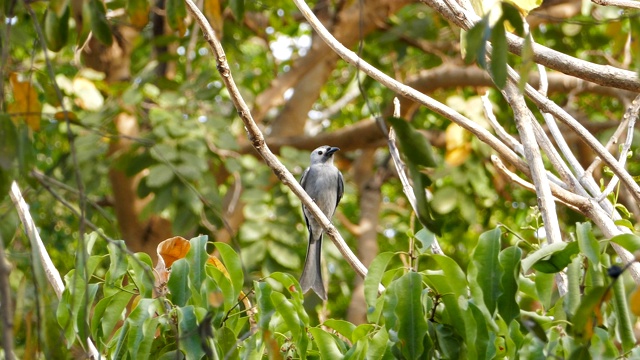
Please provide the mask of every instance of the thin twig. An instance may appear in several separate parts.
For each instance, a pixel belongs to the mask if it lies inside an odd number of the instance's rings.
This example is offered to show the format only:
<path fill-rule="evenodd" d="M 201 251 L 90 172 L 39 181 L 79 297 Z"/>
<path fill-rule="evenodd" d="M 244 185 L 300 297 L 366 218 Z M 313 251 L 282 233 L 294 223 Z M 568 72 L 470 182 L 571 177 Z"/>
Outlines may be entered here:
<path fill-rule="evenodd" d="M 3 239 L 0 233 L 0 306 L 3 330 L 2 337 L 2 344 L 6 360 L 14 360 L 13 347 L 13 310 L 11 298 L 11 289 L 9 281 L 9 275 L 11 271 L 11 267 L 6 258 Z"/>
<path fill-rule="evenodd" d="M 627 122 L 627 131 L 625 143 L 624 143 L 620 152 L 619 161 L 621 167 L 625 166 L 628 154 L 632 143 L 634 132 L 634 128 L 640 109 L 640 95 L 634 99 L 631 106 L 625 113 L 622 122 Z M 614 176 L 608 184 L 604 191 L 596 200 L 599 202 L 605 198 L 612 192 L 613 192 L 618 183 L 618 177 Z"/>
<path fill-rule="evenodd" d="M 271 151 L 265 141 L 263 134 L 253 119 L 250 111 L 234 81 L 222 46 L 218 40 L 210 24 L 192 0 L 185 0 L 188 10 L 198 23 L 203 33 L 204 38 L 208 43 L 213 51 L 215 56 L 218 70 L 243 123 L 249 139 L 258 153 L 262 156 L 266 163 L 278 177 L 282 183 L 289 187 L 302 203 L 314 216 L 334 243 L 343 256 L 351 266 L 360 276 L 365 277 L 367 273 L 367 269 L 351 250 L 335 227 L 304 190 L 290 172 Z M 380 291 L 384 290 L 384 286 L 380 285 Z"/>
<path fill-rule="evenodd" d="M 605 6 L 614 6 L 623 8 L 640 9 L 640 3 L 639 1 L 631 0 L 591 0 L 593 3 L 598 5 Z"/>

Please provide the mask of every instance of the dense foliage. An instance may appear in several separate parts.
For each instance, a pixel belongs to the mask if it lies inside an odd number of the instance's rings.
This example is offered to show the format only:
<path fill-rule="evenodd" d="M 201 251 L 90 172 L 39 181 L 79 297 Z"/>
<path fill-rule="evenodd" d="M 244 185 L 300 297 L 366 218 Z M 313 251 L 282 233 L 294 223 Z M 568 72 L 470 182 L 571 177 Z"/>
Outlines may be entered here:
<path fill-rule="evenodd" d="M 89 347 L 87 338 L 108 358 L 262 358 L 550 358 L 632 358 L 640 356 L 635 337 L 640 301 L 632 276 L 610 244 L 615 243 L 632 253 L 640 250 L 640 240 L 631 233 L 611 238 L 569 205 L 556 208 L 564 242 L 547 246 L 536 194 L 508 181 L 489 159 L 495 152 L 484 142 L 432 110 L 402 98 L 401 117 L 391 117 L 394 92 L 343 62 L 315 35 L 291 1 L 258 2 L 203 0 L 200 5 L 225 49 L 234 78 L 271 147 L 290 171 L 299 176 L 309 160 L 309 150 L 324 143 L 342 148 L 336 163 L 346 178 L 346 192 L 333 223 L 370 269 L 363 286 L 332 244 L 324 247 L 330 301 L 299 293 L 298 283 L 307 237 L 299 201 L 254 152 L 217 71 L 212 52 L 181 0 L 149 1 L 52 0 L 47 2 L 7 0 L 0 7 L 0 76 L 0 237 L 9 263 L 15 355 L 25 358 L 68 358 Z M 528 13 L 541 3 L 496 6 L 499 15 L 476 9 L 482 21 L 465 33 L 424 2 L 378 1 L 318 1 L 313 9 L 337 38 L 376 68 L 426 93 L 486 129 L 492 129 L 483 112 L 481 96 L 487 91 L 497 120 L 508 133 L 517 134 L 512 108 L 499 91 L 507 84 L 506 65 L 511 63 L 525 79 L 539 78 L 527 46 L 522 57 L 507 52 L 506 33 L 525 34 L 524 19 L 535 42 L 586 61 L 637 70 L 639 42 L 626 40 L 639 33 L 635 13 L 589 4 L 570 13 L 554 13 L 553 3 Z M 569 111 L 604 144 L 612 137 L 635 93 L 610 87 L 573 82 L 560 72 L 549 72 L 549 98 Z M 50 291 L 43 270 L 7 194 L 14 179 L 21 187 L 46 246 L 67 287 L 61 300 Z M 374 119 L 380 115 L 394 128 L 418 202 L 417 213 L 410 205 Z M 607 197 L 621 216 L 615 223 L 634 232 L 640 209 L 623 185 Z M 165 254 L 157 244 L 175 234 L 191 239 L 177 258 L 164 261 L 170 272 L 156 265 Z M 575 134 L 565 137 L 585 168 L 595 159 Z M 612 175 L 608 166 L 596 166 L 593 175 L 603 189 Z M 639 171 L 636 139 L 626 165 L 632 175 Z M 555 278 L 566 272 L 567 294 L 557 290 Z M 542 113 L 529 101 L 533 116 L 542 122 Z M 436 239 L 444 254 L 434 254 L 430 247 Z M 490 44 L 491 63 L 484 58 Z"/>

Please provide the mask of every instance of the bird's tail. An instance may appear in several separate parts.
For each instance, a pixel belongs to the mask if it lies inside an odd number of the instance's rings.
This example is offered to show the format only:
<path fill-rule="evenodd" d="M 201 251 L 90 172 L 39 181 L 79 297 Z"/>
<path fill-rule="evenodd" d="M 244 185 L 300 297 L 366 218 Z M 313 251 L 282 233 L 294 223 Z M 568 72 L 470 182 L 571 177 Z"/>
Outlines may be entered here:
<path fill-rule="evenodd" d="M 299 282 L 303 293 L 305 293 L 312 288 L 314 291 L 321 299 L 326 300 L 327 298 L 326 292 L 322 278 L 321 260 L 322 238 L 322 233 L 319 238 L 315 240 L 312 239 L 312 235 L 310 234 L 306 258 L 302 274 Z"/>

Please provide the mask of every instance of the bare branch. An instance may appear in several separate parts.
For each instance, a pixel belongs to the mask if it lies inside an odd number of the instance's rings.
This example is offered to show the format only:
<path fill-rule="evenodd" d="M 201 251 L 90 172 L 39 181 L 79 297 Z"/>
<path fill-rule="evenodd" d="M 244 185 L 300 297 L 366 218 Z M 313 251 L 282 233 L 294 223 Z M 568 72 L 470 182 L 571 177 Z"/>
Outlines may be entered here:
<path fill-rule="evenodd" d="M 29 212 L 29 207 L 24 199 L 16 182 L 13 182 L 11 186 L 10 195 L 18 214 L 25 229 L 25 232 L 30 240 L 33 251 L 37 253 L 44 270 L 46 276 L 49 282 L 52 286 L 58 299 L 61 299 L 64 289 L 64 285 L 59 272 L 55 267 L 41 239 L 35 224 Z M 100 359 L 100 355 L 97 350 L 91 339 L 86 339 L 89 349 L 89 354 L 92 359 Z"/>
<path fill-rule="evenodd" d="M 634 128 L 640 107 L 640 94 L 632 103 L 631 107 L 625 112 L 622 123 L 627 123 L 627 135 L 626 140 L 620 152 L 619 161 L 620 166 L 624 168 L 633 138 Z M 609 183 L 604 191 L 596 200 L 600 201 L 607 197 L 615 188 L 618 183 L 618 177 L 614 176 Z"/>
<path fill-rule="evenodd" d="M 614 6 L 623 8 L 640 9 L 640 3 L 639 1 L 629 0 L 591 0 L 593 3 L 598 5 L 605 6 Z"/>
<path fill-rule="evenodd" d="M 214 31 L 202 13 L 191 0 L 185 0 L 188 10 L 196 20 L 202 31 L 205 39 L 212 49 L 216 58 L 217 68 L 228 91 L 231 99 L 239 114 L 245 126 L 249 139 L 258 153 L 262 156 L 265 162 L 285 185 L 289 187 L 302 203 L 315 217 L 341 253 L 354 270 L 361 276 L 366 277 L 367 269 L 353 253 L 337 230 L 308 195 L 289 171 L 270 150 L 262 133 L 253 119 L 250 111 L 234 81 L 222 46 L 215 35 Z M 380 290 L 385 289 L 380 284 Z"/>

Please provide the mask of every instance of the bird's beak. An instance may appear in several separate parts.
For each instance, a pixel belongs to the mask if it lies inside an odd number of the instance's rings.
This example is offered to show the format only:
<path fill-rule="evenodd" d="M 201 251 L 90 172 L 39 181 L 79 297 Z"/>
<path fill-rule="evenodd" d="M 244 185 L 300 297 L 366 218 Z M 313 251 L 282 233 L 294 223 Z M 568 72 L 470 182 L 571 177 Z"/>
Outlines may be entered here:
<path fill-rule="evenodd" d="M 330 147 L 326 152 L 326 156 L 328 157 L 333 155 L 336 152 L 340 150 L 340 148 L 336 147 Z"/>

